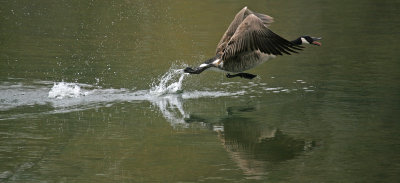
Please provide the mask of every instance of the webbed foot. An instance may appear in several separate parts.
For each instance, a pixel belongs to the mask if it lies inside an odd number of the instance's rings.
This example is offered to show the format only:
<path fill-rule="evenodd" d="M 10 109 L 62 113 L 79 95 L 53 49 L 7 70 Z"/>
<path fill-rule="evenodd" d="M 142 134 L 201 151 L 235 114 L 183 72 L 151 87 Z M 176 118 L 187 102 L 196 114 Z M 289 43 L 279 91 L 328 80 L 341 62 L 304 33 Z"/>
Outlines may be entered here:
<path fill-rule="evenodd" d="M 226 77 L 229 78 L 239 77 L 248 79 L 252 79 L 258 75 L 255 75 L 247 73 L 242 73 L 234 74 L 232 75 L 228 73 L 227 75 L 226 73 Z"/>

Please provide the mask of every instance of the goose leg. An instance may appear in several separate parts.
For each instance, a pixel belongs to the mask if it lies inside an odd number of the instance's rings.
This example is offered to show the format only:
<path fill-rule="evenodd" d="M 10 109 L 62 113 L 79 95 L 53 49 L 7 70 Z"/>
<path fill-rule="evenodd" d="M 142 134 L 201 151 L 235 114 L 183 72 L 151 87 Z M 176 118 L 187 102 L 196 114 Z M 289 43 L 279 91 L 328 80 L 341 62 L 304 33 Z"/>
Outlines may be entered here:
<path fill-rule="evenodd" d="M 239 77 L 248 79 L 252 79 L 258 75 L 255 75 L 247 73 L 242 73 L 234 74 L 232 75 L 228 73 L 227 75 L 226 73 L 226 77 L 229 78 Z"/>

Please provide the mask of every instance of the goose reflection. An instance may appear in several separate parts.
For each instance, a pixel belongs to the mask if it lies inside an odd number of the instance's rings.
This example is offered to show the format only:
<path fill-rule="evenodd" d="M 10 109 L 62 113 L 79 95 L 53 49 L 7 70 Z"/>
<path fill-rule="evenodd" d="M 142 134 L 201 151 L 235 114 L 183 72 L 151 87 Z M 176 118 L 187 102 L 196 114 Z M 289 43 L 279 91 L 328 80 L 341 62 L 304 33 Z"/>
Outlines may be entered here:
<path fill-rule="evenodd" d="M 257 107 L 249 106 L 227 107 L 223 105 L 220 107 L 225 108 L 225 112 L 204 116 L 191 111 L 198 110 L 197 102 L 190 100 L 186 106 L 189 110 L 185 111 L 182 103 L 185 101 L 180 95 L 169 95 L 151 103 L 158 107 L 165 118 L 174 128 L 178 125 L 188 127 L 194 123 L 201 123 L 204 128 L 208 128 L 215 131 L 223 147 L 228 153 L 231 158 L 249 179 L 260 179 L 266 175 L 270 168 L 288 160 L 294 159 L 298 156 L 312 150 L 315 146 L 315 141 L 294 138 L 282 130 L 275 127 L 271 126 L 265 121 L 256 120 L 250 117 L 243 117 L 250 113 L 257 112 Z"/>
<path fill-rule="evenodd" d="M 270 169 L 278 164 L 295 158 L 305 152 L 311 150 L 315 145 L 315 141 L 307 141 L 303 139 L 298 139 L 294 138 L 275 127 L 268 126 L 265 122 L 257 122 L 251 118 L 243 117 L 245 113 L 254 111 L 257 109 L 253 107 L 227 107 L 228 115 L 222 118 L 223 129 L 215 130 L 218 132 L 218 136 L 224 147 L 231 157 L 248 177 L 250 179 L 262 179 Z"/>
<path fill-rule="evenodd" d="M 151 100 L 150 100 L 152 104 L 158 107 L 163 116 L 171 125 L 173 127 L 181 126 L 188 127 L 188 123 L 184 122 L 186 121 L 184 120 L 190 116 L 184 112 L 183 108 L 182 103 L 183 100 L 181 95 L 173 94 L 169 95 L 167 95 L 158 97 Z"/>
<path fill-rule="evenodd" d="M 256 122 L 250 118 L 242 117 L 239 115 L 235 115 L 234 109 L 228 108 L 230 112 L 229 115 L 221 120 L 224 127 L 222 131 L 218 131 L 227 149 L 237 152 L 241 151 L 246 153 L 256 159 L 271 162 L 280 162 L 292 159 L 305 150 L 310 150 L 308 143 L 302 139 L 296 139 L 285 133 L 281 130 L 277 128 L 269 126 L 261 122 Z M 244 109 L 248 110 L 248 108 L 243 108 L 239 107 L 236 111 L 238 114 L 243 113 Z"/>

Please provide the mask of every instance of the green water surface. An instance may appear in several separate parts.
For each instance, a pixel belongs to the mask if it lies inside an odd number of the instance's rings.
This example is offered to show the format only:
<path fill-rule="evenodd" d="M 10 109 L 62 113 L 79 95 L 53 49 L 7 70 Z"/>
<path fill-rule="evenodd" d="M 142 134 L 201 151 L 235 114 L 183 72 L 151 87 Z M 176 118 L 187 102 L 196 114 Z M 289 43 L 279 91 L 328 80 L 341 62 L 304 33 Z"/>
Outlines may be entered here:
<path fill-rule="evenodd" d="M 0 182 L 396 182 L 400 181 L 400 61 L 400 1 L 357 0 L 265 1 L 258 0 L 246 1 L 191 1 L 181 0 L 149 1 L 145 0 L 83 1 L 9 0 L 0 3 Z M 197 65 L 214 56 L 216 45 L 237 12 L 245 6 L 254 11 L 271 15 L 275 21 L 270 28 L 276 33 L 290 40 L 302 35 L 323 37 L 322 47 L 308 46 L 299 54 L 278 57 L 249 71 L 259 76 L 252 80 L 237 78 L 228 79 L 222 73 L 207 71 L 199 75 L 183 77 L 181 92 L 159 96 L 149 94 L 152 87 L 156 86 L 163 75 L 176 69 Z M 79 95 L 54 98 L 48 96 L 61 82 L 69 85 L 65 90 L 80 87 Z"/>

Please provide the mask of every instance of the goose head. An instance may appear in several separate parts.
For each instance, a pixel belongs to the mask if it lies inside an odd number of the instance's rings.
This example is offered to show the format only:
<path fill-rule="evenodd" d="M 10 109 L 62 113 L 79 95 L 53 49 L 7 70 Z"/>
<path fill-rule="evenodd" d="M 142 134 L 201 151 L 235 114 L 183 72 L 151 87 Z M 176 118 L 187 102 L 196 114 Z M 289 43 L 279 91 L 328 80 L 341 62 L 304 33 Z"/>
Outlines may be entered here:
<path fill-rule="evenodd" d="M 322 45 L 321 43 L 316 40 L 321 40 L 322 38 L 313 37 L 307 36 L 301 36 L 302 45 L 303 44 L 308 44 L 320 46 Z"/>

